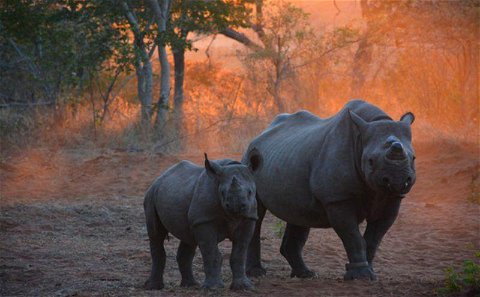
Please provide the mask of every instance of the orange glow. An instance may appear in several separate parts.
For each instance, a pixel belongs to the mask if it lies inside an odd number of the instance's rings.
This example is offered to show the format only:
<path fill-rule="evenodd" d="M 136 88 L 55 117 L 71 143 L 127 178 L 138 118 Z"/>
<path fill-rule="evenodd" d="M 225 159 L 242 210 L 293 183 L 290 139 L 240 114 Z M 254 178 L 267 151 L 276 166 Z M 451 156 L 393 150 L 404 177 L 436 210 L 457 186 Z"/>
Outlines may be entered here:
<path fill-rule="evenodd" d="M 414 141 L 428 141 L 439 139 L 474 142 L 478 143 L 479 88 L 478 25 L 467 21 L 469 12 L 460 9 L 448 10 L 442 5 L 454 5 L 441 2 L 441 10 L 424 12 L 419 8 L 409 8 L 408 12 L 392 17 L 382 10 L 363 17 L 359 1 L 337 1 L 338 9 L 329 1 L 293 1 L 310 14 L 311 25 L 317 36 L 325 38 L 316 50 L 324 51 L 325 39 L 335 37 L 334 29 L 346 25 L 350 28 L 358 28 L 359 40 L 370 30 L 368 54 L 359 67 L 364 73 L 365 79 L 362 90 L 352 89 L 353 72 L 360 42 L 356 42 L 327 54 L 305 66 L 295 69 L 294 73 L 283 81 L 280 94 L 285 104 L 285 112 L 294 112 L 300 109 L 306 109 L 322 117 L 328 117 L 339 111 L 347 101 L 353 98 L 362 98 L 382 108 L 396 120 L 406 111 L 412 111 L 416 116 L 414 127 Z M 232 151 L 241 153 L 251 139 L 265 128 L 278 111 L 269 89 L 268 78 L 269 64 L 261 60 L 255 61 L 253 70 L 242 63 L 249 52 L 241 44 L 218 35 L 210 47 L 208 60 L 205 52 L 211 41 L 211 37 L 194 36 L 200 41 L 193 43 L 199 51 L 186 53 L 186 63 L 184 113 L 182 137 L 187 141 L 184 148 L 187 152 L 208 151 Z M 159 133 L 164 135 L 163 139 L 142 135 L 141 139 L 132 136 L 140 110 L 137 94 L 135 74 L 131 72 L 132 77 L 109 108 L 109 112 L 103 123 L 93 126 L 93 114 L 91 102 L 87 102 L 73 110 L 56 126 L 46 125 L 39 143 L 72 146 L 91 142 L 81 140 L 95 138 L 92 145 L 111 147 L 126 146 L 165 147 L 163 142 L 169 142 L 178 135 L 167 131 L 168 125 Z M 159 91 L 159 78 L 154 76 L 153 104 L 157 102 Z M 170 122 L 173 116 L 173 68 L 172 64 L 170 108 Z M 154 75 L 159 75 L 159 64 L 155 54 L 152 58 Z M 441 11 L 451 11 L 449 19 L 441 19 Z M 96 102 L 95 108 L 100 109 L 102 102 Z M 247 35 L 254 36 L 252 32 L 243 30 Z"/>

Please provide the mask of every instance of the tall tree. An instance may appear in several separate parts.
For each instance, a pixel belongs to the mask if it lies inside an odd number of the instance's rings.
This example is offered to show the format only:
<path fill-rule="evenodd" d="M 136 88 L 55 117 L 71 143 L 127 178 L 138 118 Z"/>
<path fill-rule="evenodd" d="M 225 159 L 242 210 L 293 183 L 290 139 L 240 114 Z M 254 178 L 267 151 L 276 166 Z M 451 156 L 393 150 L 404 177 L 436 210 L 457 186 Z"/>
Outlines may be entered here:
<path fill-rule="evenodd" d="M 124 0 L 119 3 L 134 38 L 133 47 L 134 45 L 134 62 L 137 79 L 137 89 L 138 95 L 141 105 L 141 117 L 143 125 L 147 125 L 150 123 L 152 108 L 153 84 L 152 64 L 150 60 L 155 50 L 155 45 L 152 41 L 152 29 L 153 17 L 151 17 L 142 5 L 137 3 L 137 8 Z"/>
<path fill-rule="evenodd" d="M 167 23 L 170 17 L 170 12 L 172 1 L 170 0 L 146 0 L 153 12 L 156 24 L 157 24 L 157 33 L 156 42 L 158 50 L 158 54 L 160 65 L 160 92 L 157 104 L 157 114 L 155 123 L 160 127 L 164 126 L 167 119 L 167 113 L 169 105 L 170 89 L 170 66 L 166 49 L 167 39 L 166 37 Z"/>
<path fill-rule="evenodd" d="M 400 1 L 392 2 L 365 0 L 361 0 L 360 4 L 362 15 L 365 25 L 359 41 L 357 49 L 354 56 L 352 68 L 351 93 L 356 97 L 363 97 L 364 93 L 364 87 L 367 77 L 372 70 L 372 64 L 375 46 L 379 44 L 386 44 L 394 40 L 393 33 L 399 21 L 402 16 L 400 11 L 396 9 L 404 4 Z"/>
<path fill-rule="evenodd" d="M 429 59 L 440 61 L 445 66 L 443 70 L 438 70 L 438 75 L 443 77 L 444 83 L 450 85 L 451 92 L 448 96 L 454 101 L 462 101 L 462 112 L 473 120 L 477 119 L 478 109 L 478 99 L 479 49 L 478 38 L 480 23 L 478 16 L 478 3 L 474 1 L 397 1 L 361 0 L 362 16 L 365 22 L 365 29 L 357 51 L 355 55 L 352 74 L 352 91 L 361 94 L 365 92 L 363 87 L 368 76 L 373 77 L 382 71 L 392 73 L 398 72 L 413 61 Z M 433 79 L 434 73 L 430 73 L 436 67 L 429 67 L 423 71 L 426 75 L 425 80 L 422 84 L 419 77 L 412 79 L 419 83 L 419 93 L 432 93 L 428 86 Z M 388 55 L 395 58 L 388 69 L 381 69 L 382 66 L 372 62 L 382 59 L 382 55 Z M 437 100 L 430 98 L 426 99 L 414 98 L 416 102 L 426 101 L 431 102 Z M 403 76 L 408 76 L 413 71 L 407 71 Z M 408 89 L 410 93 L 408 97 L 412 97 L 412 89 Z M 419 63 L 414 63 L 411 68 L 415 67 Z M 443 92 L 448 87 L 442 86 Z M 444 103 L 446 98 L 441 98 Z M 437 89 L 436 85 L 431 88 Z M 390 52 L 386 51 L 389 47 Z"/>
<path fill-rule="evenodd" d="M 170 17 L 167 23 L 167 29 L 164 43 L 168 43 L 172 49 L 174 64 L 174 98 L 173 102 L 174 110 L 173 115 L 174 126 L 177 134 L 181 134 L 183 125 L 182 121 L 183 117 L 184 93 L 185 63 L 185 52 L 193 49 L 192 40 L 188 37 L 193 33 L 199 35 L 216 33 L 230 27 L 234 28 L 247 26 L 247 22 L 250 11 L 246 5 L 249 1 L 241 0 L 213 1 L 179 0 L 172 2 Z"/>
<path fill-rule="evenodd" d="M 221 33 L 245 45 L 249 50 L 244 60 L 247 72 L 251 73 L 250 77 L 258 83 L 265 83 L 268 93 L 272 99 L 274 108 L 278 112 L 283 112 L 288 109 L 287 103 L 292 101 L 285 98 L 285 90 L 287 80 L 296 78 L 300 68 L 312 63 L 316 63 L 327 54 L 356 42 L 354 32 L 348 28 L 339 28 L 335 37 L 329 40 L 323 39 L 320 34 L 316 34 L 310 24 L 308 16 L 302 9 L 287 1 L 267 1 L 268 9 L 264 9 L 264 0 L 255 0 L 255 19 L 250 23 L 250 27 L 255 33 L 258 41 L 254 41 L 245 35 L 231 28 L 224 29 Z M 295 95 L 294 91 L 287 93 Z M 293 91 L 299 87 L 293 87 Z"/>
<path fill-rule="evenodd" d="M 266 74 L 264 78 L 260 78 L 261 81 L 266 81 L 267 91 L 271 96 L 278 112 L 286 112 L 286 101 L 282 92 L 286 79 L 295 75 L 295 66 L 300 63 L 301 57 L 305 55 L 305 51 L 310 53 L 316 37 L 308 23 L 308 15 L 299 8 L 288 2 L 281 1 L 276 3 L 272 3 L 267 11 L 260 10 L 260 15 L 258 15 L 255 30 L 263 46 L 252 51 L 247 56 L 248 69 L 258 72 L 254 74 L 257 78 L 260 73 Z M 257 68 L 263 65 L 262 69 Z"/>
<path fill-rule="evenodd" d="M 31 0 L 21 1 L 8 1 L 0 2 L 0 46 L 2 55 L 0 77 L 0 93 L 4 95 L 6 101 L 23 102 L 27 100 L 32 104 L 45 103 L 57 107 L 67 101 L 73 96 L 60 96 L 66 95 L 74 88 L 81 89 L 88 84 L 92 77 L 104 69 L 104 61 L 108 59 L 123 40 L 116 30 L 112 28 L 110 19 L 104 17 L 106 10 L 102 7 L 89 2 L 68 0 L 46 1 L 35 1 Z M 58 99 L 63 98 L 63 102 Z"/>

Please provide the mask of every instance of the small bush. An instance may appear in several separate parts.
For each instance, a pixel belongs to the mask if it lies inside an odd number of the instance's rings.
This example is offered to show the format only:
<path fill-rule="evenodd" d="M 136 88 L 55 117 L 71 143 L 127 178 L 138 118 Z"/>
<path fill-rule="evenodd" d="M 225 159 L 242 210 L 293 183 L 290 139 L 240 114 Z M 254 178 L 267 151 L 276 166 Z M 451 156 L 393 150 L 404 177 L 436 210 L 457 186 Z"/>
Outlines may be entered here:
<path fill-rule="evenodd" d="M 283 235 L 285 231 L 286 225 L 287 224 L 283 221 L 279 219 L 276 220 L 278 221 L 276 221 L 273 229 L 274 233 L 278 238 L 282 238 Z"/>
<path fill-rule="evenodd" d="M 445 271 L 445 286 L 439 289 L 438 292 L 443 295 L 458 293 L 463 293 L 467 296 L 480 296 L 480 251 L 475 253 L 476 260 L 467 260 L 463 261 L 463 271 L 457 271 L 452 267 L 447 267 Z"/>

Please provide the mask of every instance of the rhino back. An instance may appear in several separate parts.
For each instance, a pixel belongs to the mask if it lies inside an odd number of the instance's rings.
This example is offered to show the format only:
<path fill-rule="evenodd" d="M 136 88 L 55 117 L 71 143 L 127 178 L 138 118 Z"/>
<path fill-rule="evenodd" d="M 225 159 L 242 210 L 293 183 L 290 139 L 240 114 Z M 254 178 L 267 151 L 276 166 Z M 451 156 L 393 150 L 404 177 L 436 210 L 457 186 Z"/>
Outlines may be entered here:
<path fill-rule="evenodd" d="M 199 177 L 204 169 L 188 161 L 181 161 L 170 168 L 155 181 L 149 190 L 154 198 L 154 206 L 161 222 L 171 234 L 183 241 L 193 243 L 194 241 L 193 236 L 188 225 L 188 211 L 190 206 L 195 185 Z"/>
<path fill-rule="evenodd" d="M 318 215 L 324 213 L 322 205 L 315 200 L 309 185 L 309 179 L 312 167 L 318 153 L 322 147 L 325 136 L 331 125 L 332 119 L 322 119 L 306 111 L 301 111 L 294 114 L 280 114 L 267 129 L 251 142 L 242 162 L 248 162 L 248 152 L 255 147 L 263 157 L 263 166 L 254 174 L 259 197 L 262 202 L 272 213 L 288 222 L 300 225 L 312 225 L 324 226 L 327 222 Z"/>
<path fill-rule="evenodd" d="M 339 113 L 327 119 L 323 119 L 304 111 L 290 115 L 282 114 L 280 119 L 275 119 L 267 129 L 251 142 L 242 162 L 248 162 L 248 152 L 255 147 L 259 150 L 263 157 L 264 161 L 262 168 L 255 174 L 258 195 L 263 204 L 275 215 L 292 224 L 314 227 L 329 227 L 324 208 L 326 204 L 335 202 L 348 196 L 350 192 L 361 192 L 362 183 L 355 168 L 355 159 L 359 157 L 355 143 L 355 130 L 349 117 L 348 110 L 354 108 L 363 108 L 363 101 L 353 101 L 351 105 L 347 104 Z"/>

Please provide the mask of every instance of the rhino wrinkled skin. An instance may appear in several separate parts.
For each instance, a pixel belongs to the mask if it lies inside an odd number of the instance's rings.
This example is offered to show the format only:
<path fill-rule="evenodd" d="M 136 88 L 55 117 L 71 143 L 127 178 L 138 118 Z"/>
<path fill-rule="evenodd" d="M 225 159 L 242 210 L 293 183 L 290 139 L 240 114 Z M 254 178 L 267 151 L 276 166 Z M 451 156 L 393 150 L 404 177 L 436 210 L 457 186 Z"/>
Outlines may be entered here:
<path fill-rule="evenodd" d="M 252 154 L 249 167 L 229 159 L 214 161 L 209 161 L 205 154 L 205 169 L 188 161 L 180 162 L 170 168 L 154 181 L 145 194 L 144 206 L 152 260 L 152 266 L 151 275 L 144 285 L 148 289 L 160 289 L 164 288 L 163 277 L 166 256 L 163 242 L 169 233 L 181 240 L 176 257 L 182 278 L 181 286 L 197 286 L 192 270 L 192 263 L 197 245 L 199 246 L 204 264 L 205 280 L 202 287 L 209 289 L 220 288 L 224 286 L 221 276 L 221 270 L 222 258 L 217 245 L 226 238 L 232 239 L 232 250 L 230 260 L 233 278 L 231 289 L 253 289 L 253 284 L 245 273 L 245 265 L 247 249 L 253 233 L 257 216 L 256 189 L 252 174 L 259 167 L 261 159 L 258 155 Z"/>
<path fill-rule="evenodd" d="M 258 276 L 266 273 L 260 262 L 260 228 L 266 209 L 287 223 L 280 250 L 290 265 L 292 277 L 312 277 L 316 274 L 307 268 L 302 258 L 302 251 L 311 228 L 333 228 L 342 241 L 348 257 L 344 279 L 377 279 L 371 264 L 381 240 L 396 219 L 402 198 L 409 192 L 415 181 L 414 151 L 411 144 L 411 125 L 414 120 L 413 114 L 409 112 L 403 115 L 399 121 L 395 121 L 379 108 L 360 100 L 351 100 L 338 114 L 326 119 L 320 118 L 306 111 L 301 111 L 294 114 L 280 114 L 273 121 L 270 126 L 251 142 L 242 160 L 247 165 L 253 148 L 263 156 L 263 165 L 254 175 L 257 191 L 259 217 L 247 256 L 247 273 L 251 276 Z M 363 235 L 359 230 L 359 224 L 366 219 L 367 227 Z"/>

